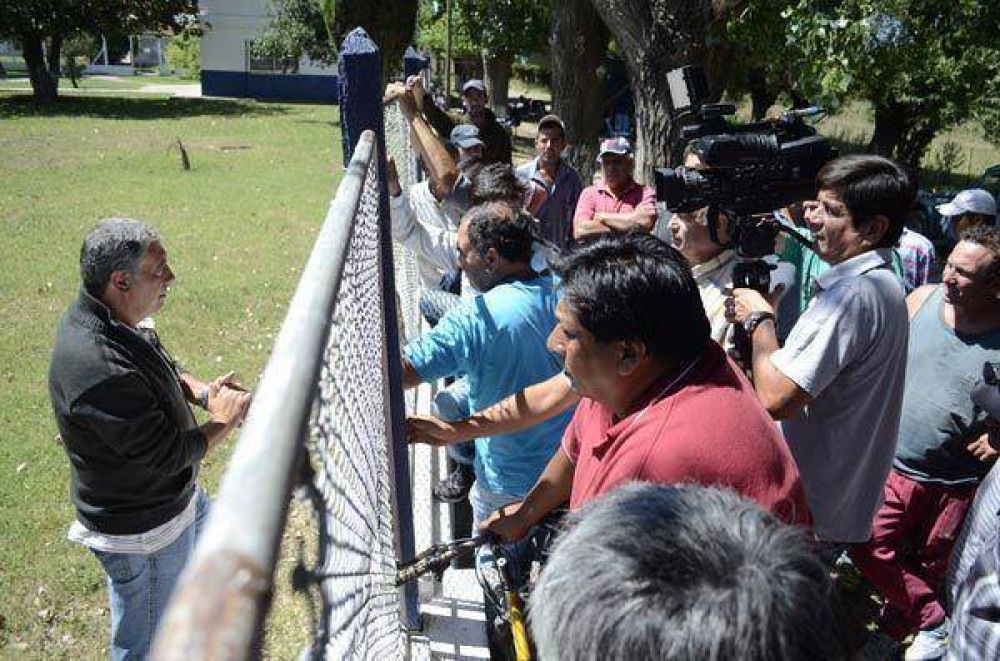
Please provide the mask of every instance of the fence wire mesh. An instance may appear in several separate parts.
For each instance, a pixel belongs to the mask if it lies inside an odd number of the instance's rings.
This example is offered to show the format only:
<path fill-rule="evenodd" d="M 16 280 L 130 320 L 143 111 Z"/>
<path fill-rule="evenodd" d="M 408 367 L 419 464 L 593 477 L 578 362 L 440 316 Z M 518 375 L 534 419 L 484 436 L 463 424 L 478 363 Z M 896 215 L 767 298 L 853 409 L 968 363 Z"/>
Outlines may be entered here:
<path fill-rule="evenodd" d="M 425 445 L 411 446 L 409 458 L 415 547 L 419 550 L 448 539 L 451 523 L 447 507 L 433 500 L 431 487 L 446 474 L 445 450 Z M 401 336 L 407 340 L 418 336 L 426 330 L 419 308 L 419 300 L 422 287 L 417 257 L 413 251 L 394 242 L 395 274 L 401 324 L 404 330 Z M 423 180 L 419 157 L 412 143 L 408 122 L 396 102 L 384 107 L 385 140 L 387 156 L 391 156 L 396 163 L 402 189 L 408 192 L 412 186 Z M 427 413 L 436 388 L 436 383 L 420 389 L 411 389 L 406 392 L 405 401 L 408 414 Z M 421 581 L 421 599 L 431 599 L 437 586 L 429 580 Z"/>
<path fill-rule="evenodd" d="M 403 329 L 402 338 L 410 339 L 420 334 L 421 328 L 421 317 L 419 309 L 420 282 L 417 258 L 411 250 L 395 242 L 393 246 L 397 293 L 399 300 L 399 316 Z M 421 180 L 419 161 L 410 142 L 410 133 L 407 122 L 397 103 L 389 103 L 384 109 L 385 143 L 387 157 L 392 157 L 396 164 L 402 189 L 407 192 L 411 186 Z M 407 408 L 412 411 L 415 406 L 415 395 L 412 390 L 407 396 Z"/>
<path fill-rule="evenodd" d="M 394 584 L 396 559 L 389 458 L 390 449 L 387 416 L 388 386 L 385 375 L 384 316 L 377 313 L 383 309 L 379 249 L 379 196 L 375 157 L 368 168 L 332 322 L 330 337 L 323 361 L 308 450 L 313 473 L 313 501 L 318 502 L 319 554 L 316 570 L 324 610 L 315 632 L 314 655 L 330 659 L 391 659 L 404 657 L 406 641 L 400 623 L 397 591 Z"/>

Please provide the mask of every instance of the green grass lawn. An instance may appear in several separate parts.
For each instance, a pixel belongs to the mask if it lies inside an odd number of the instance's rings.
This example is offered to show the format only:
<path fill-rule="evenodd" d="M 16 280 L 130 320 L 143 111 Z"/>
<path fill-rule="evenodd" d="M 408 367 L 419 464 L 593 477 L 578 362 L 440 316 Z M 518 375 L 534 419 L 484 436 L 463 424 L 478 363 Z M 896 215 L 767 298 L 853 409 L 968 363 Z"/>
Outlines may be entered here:
<path fill-rule="evenodd" d="M 195 373 L 210 378 L 233 368 L 250 385 L 257 380 L 298 276 L 331 200 L 341 163 L 336 107 L 190 99 L 63 98 L 52 107 L 40 108 L 27 98 L 0 94 L 0 286 L 0 565 L 0 658 L 99 658 L 106 655 L 109 621 L 103 575 L 96 560 L 82 547 L 64 539 L 73 514 L 68 495 L 68 464 L 58 440 L 47 397 L 46 374 L 54 330 L 61 312 L 76 294 L 78 250 L 83 236 L 101 217 L 126 216 L 147 219 L 160 229 L 178 279 L 157 326 L 168 348 Z M 268 656 L 289 659 L 301 649 L 308 631 L 302 602 L 281 587 L 269 626 Z M 202 482 L 213 494 L 233 443 L 231 439 L 205 461 Z M 194 169 L 185 173 L 173 145 L 179 137 L 187 148 Z M 278 572 L 285 586 L 292 557 L 290 550 Z"/>
<path fill-rule="evenodd" d="M 197 85 L 201 82 L 197 79 L 190 79 L 173 76 L 153 76 L 149 75 L 131 76 L 99 76 L 87 75 L 78 80 L 78 89 L 74 89 L 72 83 L 69 78 L 61 78 L 59 88 L 61 93 L 72 93 L 81 90 L 91 91 L 96 90 L 113 90 L 117 91 L 138 90 L 149 85 Z M 8 79 L 0 79 L 0 90 L 5 90 L 30 88 L 30 81 L 25 74 L 11 75 Z"/>

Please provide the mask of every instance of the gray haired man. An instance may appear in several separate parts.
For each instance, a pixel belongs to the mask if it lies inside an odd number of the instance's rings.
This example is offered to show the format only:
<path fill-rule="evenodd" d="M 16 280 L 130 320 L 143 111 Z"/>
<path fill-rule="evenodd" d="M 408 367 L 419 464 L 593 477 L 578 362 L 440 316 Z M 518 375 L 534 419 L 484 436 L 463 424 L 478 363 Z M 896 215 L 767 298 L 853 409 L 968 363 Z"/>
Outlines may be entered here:
<path fill-rule="evenodd" d="M 178 576 L 194 547 L 199 528 L 207 514 L 208 499 L 195 483 L 200 461 L 242 421 L 251 397 L 234 381 L 232 372 L 207 384 L 180 369 L 144 321 L 162 308 L 175 277 L 158 234 L 146 224 L 126 218 L 102 221 L 85 239 L 80 255 L 81 290 L 60 321 L 49 371 L 50 397 L 63 443 L 71 465 L 71 494 L 77 514 L 68 538 L 89 548 L 100 561 L 108 578 L 112 622 L 111 651 L 112 659 L 144 659 Z M 198 426 L 189 404 L 198 404 L 207 410 L 211 420 Z"/>
<path fill-rule="evenodd" d="M 832 604 L 830 578 L 803 531 L 784 524 L 730 491 L 695 486 L 673 487 L 635 483 L 615 489 L 569 516 L 566 531 L 556 543 L 531 598 L 531 627 L 540 660 L 547 661 L 624 661 L 634 659 L 845 659 Z"/>

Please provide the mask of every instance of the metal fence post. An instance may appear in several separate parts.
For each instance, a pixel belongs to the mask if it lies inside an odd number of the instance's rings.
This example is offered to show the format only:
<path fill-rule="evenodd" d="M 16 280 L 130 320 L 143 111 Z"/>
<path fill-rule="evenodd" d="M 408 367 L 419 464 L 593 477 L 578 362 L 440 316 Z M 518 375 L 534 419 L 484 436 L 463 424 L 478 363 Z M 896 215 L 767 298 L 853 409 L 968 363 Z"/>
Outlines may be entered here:
<path fill-rule="evenodd" d="M 389 226 L 388 197 L 382 90 L 381 54 L 379 49 L 362 27 L 358 27 L 348 34 L 342 45 L 338 61 L 344 158 L 346 164 L 364 130 L 373 130 L 376 136 L 379 189 L 379 222 L 385 333 L 386 379 L 388 386 L 387 421 L 392 452 L 390 453 L 393 489 L 393 509 L 396 527 L 397 555 L 403 559 L 415 556 L 413 521 L 407 447 L 405 436 L 405 411 L 402 384 L 402 360 L 397 318 L 392 244 Z M 400 601 L 402 621 L 408 630 L 421 629 L 417 585 L 411 581 L 403 587 Z"/>
<path fill-rule="evenodd" d="M 422 56 L 410 45 L 406 50 L 404 56 L 404 72 L 406 77 L 418 74 L 429 66 L 429 60 Z"/>

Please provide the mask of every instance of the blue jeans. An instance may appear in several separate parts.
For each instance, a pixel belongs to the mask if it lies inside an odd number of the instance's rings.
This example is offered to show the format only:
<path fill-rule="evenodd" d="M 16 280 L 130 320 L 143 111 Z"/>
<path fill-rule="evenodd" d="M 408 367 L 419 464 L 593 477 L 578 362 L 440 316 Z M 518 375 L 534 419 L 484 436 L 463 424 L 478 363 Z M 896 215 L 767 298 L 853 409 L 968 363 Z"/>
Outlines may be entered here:
<path fill-rule="evenodd" d="M 432 404 L 432 414 L 444 421 L 454 421 L 463 419 L 469 416 L 471 412 L 468 399 L 469 395 L 469 387 L 467 378 L 463 376 L 446 388 L 438 391 Z M 446 446 L 446 452 L 450 458 L 459 463 L 473 466 L 475 459 L 475 441 L 470 441 Z"/>
<path fill-rule="evenodd" d="M 486 593 L 487 599 L 495 608 L 503 600 L 499 588 L 499 581 L 495 550 L 499 545 L 508 562 L 507 576 L 512 588 L 523 593 L 528 588 L 532 563 L 537 560 L 543 563 L 547 559 L 549 548 L 556 533 L 560 514 L 553 514 L 531 529 L 523 539 L 509 544 L 494 543 L 480 547 L 476 552 L 475 565 L 477 578 Z M 478 533 L 479 525 L 495 511 L 507 504 L 524 499 L 510 494 L 487 491 L 477 482 L 469 493 L 473 512 L 473 532 Z M 498 613 L 487 609 L 488 621 Z"/>
<path fill-rule="evenodd" d="M 148 554 L 132 554 L 112 553 L 91 549 L 101 563 L 108 578 L 111 621 L 111 658 L 115 661 L 147 658 L 158 625 L 162 619 L 175 584 L 194 548 L 208 514 L 210 501 L 201 489 L 197 488 L 193 497 L 197 499 L 195 523 L 190 526 L 173 542 L 156 553 Z"/>

